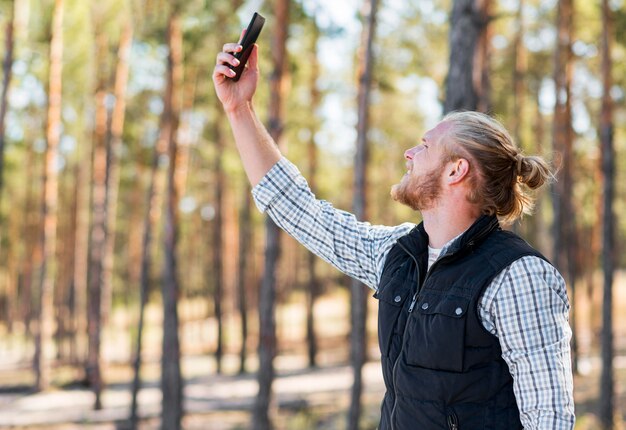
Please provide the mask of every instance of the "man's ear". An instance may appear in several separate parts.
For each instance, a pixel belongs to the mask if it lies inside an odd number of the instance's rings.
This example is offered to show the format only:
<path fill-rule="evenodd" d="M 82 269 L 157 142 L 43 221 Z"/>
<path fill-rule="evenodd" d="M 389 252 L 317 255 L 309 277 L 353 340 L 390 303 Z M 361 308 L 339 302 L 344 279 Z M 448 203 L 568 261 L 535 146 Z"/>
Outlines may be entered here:
<path fill-rule="evenodd" d="M 451 185 L 459 183 L 468 176 L 470 170 L 470 166 L 468 160 L 463 158 L 460 158 L 455 160 L 448 163 L 446 173 L 446 179 L 447 183 Z"/>

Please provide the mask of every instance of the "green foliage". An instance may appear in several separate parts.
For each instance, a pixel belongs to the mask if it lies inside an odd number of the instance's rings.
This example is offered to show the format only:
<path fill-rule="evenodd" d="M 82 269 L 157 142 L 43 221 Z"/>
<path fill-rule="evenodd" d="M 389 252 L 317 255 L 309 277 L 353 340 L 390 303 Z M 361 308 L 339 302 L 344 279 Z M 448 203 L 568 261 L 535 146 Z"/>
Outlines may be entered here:
<path fill-rule="evenodd" d="M 211 169 L 215 153 L 214 130 L 218 125 L 229 140 L 230 133 L 215 98 L 210 73 L 221 44 L 239 38 L 242 22 L 231 1 L 196 0 L 174 4 L 159 0 L 110 0 L 96 1 L 66 0 L 64 21 L 63 130 L 67 146 L 63 152 L 65 181 L 71 189 L 75 166 L 89 149 L 94 110 L 92 94 L 97 73 L 104 74 L 110 94 L 117 58 L 117 47 L 123 26 L 130 21 L 135 25 L 121 172 L 120 213 L 129 213 L 148 184 L 147 174 L 159 126 L 160 102 L 164 87 L 166 18 L 172 7 L 178 8 L 183 18 L 185 77 L 193 98 L 185 103 L 199 133 L 190 150 L 189 195 L 194 197 L 197 208 L 211 204 L 213 180 Z M 371 107 L 371 154 L 370 181 L 371 219 L 392 223 L 414 218 L 414 214 L 398 205 L 389 206 L 388 190 L 399 178 L 404 169 L 403 151 L 419 142 L 421 135 L 437 118 L 448 62 L 447 18 L 452 2 L 410 2 L 388 1 L 381 6 L 375 44 L 376 59 Z M 352 58 L 345 58 L 343 67 L 328 63 L 328 46 L 333 44 L 355 56 L 359 33 L 358 12 L 355 8 L 351 24 L 339 24 L 323 6 L 302 0 L 293 2 L 291 13 L 288 72 L 289 87 L 285 104 L 285 139 L 289 144 L 289 156 L 305 171 L 307 164 L 307 143 L 313 135 L 320 153 L 318 194 L 344 208 L 350 208 L 351 170 L 354 134 L 349 131 L 354 122 L 356 77 Z M 29 147 L 40 148 L 45 124 L 45 97 L 35 97 L 47 91 L 47 58 L 53 0 L 27 1 L 27 22 L 16 43 L 16 66 L 12 86 L 18 94 L 31 93 L 26 103 L 12 105 L 8 120 L 11 125 L 6 160 L 8 181 L 17 181 Z M 581 119 L 576 145 L 580 177 L 576 185 L 582 208 L 593 207 L 600 191 L 594 173 L 598 157 L 596 124 L 599 113 L 599 8 L 595 2 L 577 3 L 574 84 L 576 116 Z M 551 4 L 535 0 L 526 2 L 524 47 L 527 51 L 521 145 L 529 152 L 550 153 L 550 111 L 538 107 L 538 100 L 549 92 L 552 71 L 555 9 Z M 513 47 L 516 2 L 499 2 L 494 12 L 491 75 L 494 112 L 507 123 L 514 116 L 512 98 Z M 264 119 L 269 98 L 267 81 L 270 70 L 272 6 L 267 2 L 261 10 L 271 21 L 259 39 L 262 79 L 255 100 L 258 113 Z M 626 42 L 623 31 L 616 31 L 614 64 L 617 137 L 623 135 Z M 231 193 L 238 196 L 246 182 L 233 145 L 224 148 L 223 163 Z M 317 85 L 322 105 L 315 111 L 310 110 L 312 57 L 316 52 L 321 63 Z M 106 35 L 107 47 L 103 58 L 95 58 L 95 34 Z M 12 187 L 5 198 L 22 205 L 25 196 L 24 187 Z M 585 209 L 578 217 L 585 226 L 597 223 L 597 211 Z M 121 215 L 119 250 L 125 249 L 125 232 L 134 227 Z M 621 7 L 614 10 L 615 29 L 626 28 L 626 14 Z M 196 222 L 192 216 L 183 218 L 185 235 L 195 230 L 186 224 Z M 6 20 L 10 2 L 0 2 L 3 24 Z M 536 125 L 540 118 L 544 125 L 543 137 L 538 141 Z M 69 211 L 71 200 L 67 194 L 61 211 Z M 618 138 L 619 166 L 623 165 L 621 144 Z M 618 189 L 618 203 L 626 192 L 621 185 Z M 329 130 L 329 123 L 342 125 Z"/>
<path fill-rule="evenodd" d="M 626 11 L 623 7 L 613 11 L 614 15 L 614 28 L 617 29 L 616 34 L 616 38 L 617 42 L 621 44 L 622 46 L 626 46 L 626 32 L 623 31 L 624 28 L 626 28 Z"/>

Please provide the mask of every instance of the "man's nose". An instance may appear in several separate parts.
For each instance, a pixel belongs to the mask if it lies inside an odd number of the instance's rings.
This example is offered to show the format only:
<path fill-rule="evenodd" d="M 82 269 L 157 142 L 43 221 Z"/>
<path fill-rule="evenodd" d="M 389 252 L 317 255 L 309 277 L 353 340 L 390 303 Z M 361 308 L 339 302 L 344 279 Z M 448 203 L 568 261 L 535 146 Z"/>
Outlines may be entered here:
<path fill-rule="evenodd" d="M 404 155 L 407 160 L 412 160 L 416 151 L 417 147 L 418 146 L 414 147 L 413 147 L 405 151 Z"/>

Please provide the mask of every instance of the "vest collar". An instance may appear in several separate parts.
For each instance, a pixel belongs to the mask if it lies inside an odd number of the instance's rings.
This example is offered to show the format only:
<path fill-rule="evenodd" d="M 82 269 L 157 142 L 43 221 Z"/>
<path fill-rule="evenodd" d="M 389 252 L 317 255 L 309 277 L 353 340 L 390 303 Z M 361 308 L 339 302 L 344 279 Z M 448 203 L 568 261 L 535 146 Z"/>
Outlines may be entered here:
<path fill-rule="evenodd" d="M 445 254 L 447 255 L 456 253 L 465 248 L 472 248 L 478 245 L 492 232 L 501 229 L 497 217 L 492 215 L 482 215 L 456 240 L 447 248 Z M 406 252 L 412 251 L 411 256 L 415 257 L 428 249 L 429 238 L 424 228 L 423 221 L 408 234 L 398 240 Z"/>
<path fill-rule="evenodd" d="M 448 249 L 447 253 L 455 253 L 466 247 L 471 248 L 475 247 L 481 243 L 489 234 L 501 228 L 496 216 L 482 215 L 463 233 L 459 239 L 452 243 Z"/>

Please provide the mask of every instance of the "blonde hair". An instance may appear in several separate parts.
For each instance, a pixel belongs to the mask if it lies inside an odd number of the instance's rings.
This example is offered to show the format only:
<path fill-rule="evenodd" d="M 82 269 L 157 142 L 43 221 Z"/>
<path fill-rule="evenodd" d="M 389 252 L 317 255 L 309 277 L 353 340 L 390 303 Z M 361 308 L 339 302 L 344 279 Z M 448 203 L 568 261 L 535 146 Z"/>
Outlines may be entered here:
<path fill-rule="evenodd" d="M 530 214 L 534 206 L 534 197 L 529 193 L 555 178 L 548 164 L 541 156 L 524 156 L 504 126 L 494 118 L 482 113 L 470 111 L 449 113 L 442 121 L 452 125 L 446 134 L 445 147 L 447 161 L 464 157 L 477 168 L 470 171 L 470 191 L 467 197 L 470 202 L 479 205 L 484 214 L 497 215 L 503 224 L 510 224 L 525 214 Z"/>

